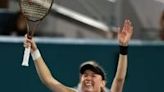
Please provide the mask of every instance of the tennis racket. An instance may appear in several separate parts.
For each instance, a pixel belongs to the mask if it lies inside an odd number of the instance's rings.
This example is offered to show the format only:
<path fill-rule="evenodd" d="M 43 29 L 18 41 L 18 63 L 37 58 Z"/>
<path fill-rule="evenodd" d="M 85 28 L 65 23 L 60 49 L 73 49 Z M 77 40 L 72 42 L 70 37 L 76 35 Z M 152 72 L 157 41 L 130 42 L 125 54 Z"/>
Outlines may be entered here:
<path fill-rule="evenodd" d="M 34 32 L 36 29 L 38 25 L 41 21 L 43 19 L 44 19 L 49 12 L 53 3 L 54 0 L 19 0 L 19 4 L 21 12 L 25 18 L 27 26 L 27 37 L 30 39 L 32 39 Z M 23 59 L 22 66 L 29 66 L 28 62 L 29 64 L 29 60 L 30 52 L 31 47 L 27 47 L 29 48 L 25 48 L 24 53 Z"/>

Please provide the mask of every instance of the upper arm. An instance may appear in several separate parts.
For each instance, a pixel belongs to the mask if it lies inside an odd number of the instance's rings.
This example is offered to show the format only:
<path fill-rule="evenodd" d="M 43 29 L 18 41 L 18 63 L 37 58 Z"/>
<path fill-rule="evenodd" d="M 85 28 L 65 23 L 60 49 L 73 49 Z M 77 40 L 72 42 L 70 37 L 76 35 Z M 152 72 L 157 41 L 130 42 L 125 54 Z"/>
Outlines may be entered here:
<path fill-rule="evenodd" d="M 71 88 L 64 85 L 56 80 L 52 78 L 53 79 L 49 80 L 50 81 L 46 83 L 48 84 L 45 84 L 48 88 L 54 92 L 77 92 L 75 90 Z"/>
<path fill-rule="evenodd" d="M 119 59 L 118 63 L 117 70 L 116 74 L 111 87 L 111 91 L 114 92 L 122 92 L 124 83 L 127 70 L 127 55 L 119 55 Z"/>

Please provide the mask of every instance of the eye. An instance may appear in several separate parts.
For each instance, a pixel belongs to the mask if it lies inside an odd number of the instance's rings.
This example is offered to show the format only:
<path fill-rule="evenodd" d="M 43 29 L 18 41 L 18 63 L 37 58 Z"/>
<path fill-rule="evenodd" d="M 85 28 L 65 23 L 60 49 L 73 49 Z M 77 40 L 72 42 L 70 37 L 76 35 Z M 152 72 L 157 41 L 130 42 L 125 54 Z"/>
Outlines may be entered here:
<path fill-rule="evenodd" d="M 95 73 L 94 75 L 93 73 L 92 77 L 96 77 Z"/>
<path fill-rule="evenodd" d="M 89 75 L 85 74 L 82 76 L 86 77 Z"/>

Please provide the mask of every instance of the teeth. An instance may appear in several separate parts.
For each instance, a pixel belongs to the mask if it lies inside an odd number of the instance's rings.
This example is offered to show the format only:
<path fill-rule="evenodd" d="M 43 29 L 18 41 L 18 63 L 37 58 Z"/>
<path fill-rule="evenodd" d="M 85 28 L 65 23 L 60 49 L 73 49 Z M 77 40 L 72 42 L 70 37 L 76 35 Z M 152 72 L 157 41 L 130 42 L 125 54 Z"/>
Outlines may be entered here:
<path fill-rule="evenodd" d="M 91 86 L 91 84 L 89 83 L 85 84 L 88 86 Z"/>
<path fill-rule="evenodd" d="M 87 86 L 92 86 L 92 83 L 89 81 L 84 84 Z"/>

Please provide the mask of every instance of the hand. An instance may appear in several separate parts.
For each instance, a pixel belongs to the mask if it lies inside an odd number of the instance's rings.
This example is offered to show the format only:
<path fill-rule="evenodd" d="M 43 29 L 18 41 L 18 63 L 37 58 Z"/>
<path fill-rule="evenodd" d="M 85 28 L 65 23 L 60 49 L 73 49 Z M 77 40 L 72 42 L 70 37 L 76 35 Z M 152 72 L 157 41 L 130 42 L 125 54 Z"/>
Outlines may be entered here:
<path fill-rule="evenodd" d="M 129 41 L 131 38 L 133 32 L 133 28 L 132 24 L 130 20 L 125 20 L 122 30 L 121 31 L 119 27 L 118 30 L 118 40 L 120 45 L 123 46 L 127 46 Z"/>
<path fill-rule="evenodd" d="M 37 48 L 36 44 L 32 38 L 30 40 L 27 36 L 27 34 L 25 35 L 24 46 L 26 48 L 31 47 L 31 52 L 35 51 Z"/>

